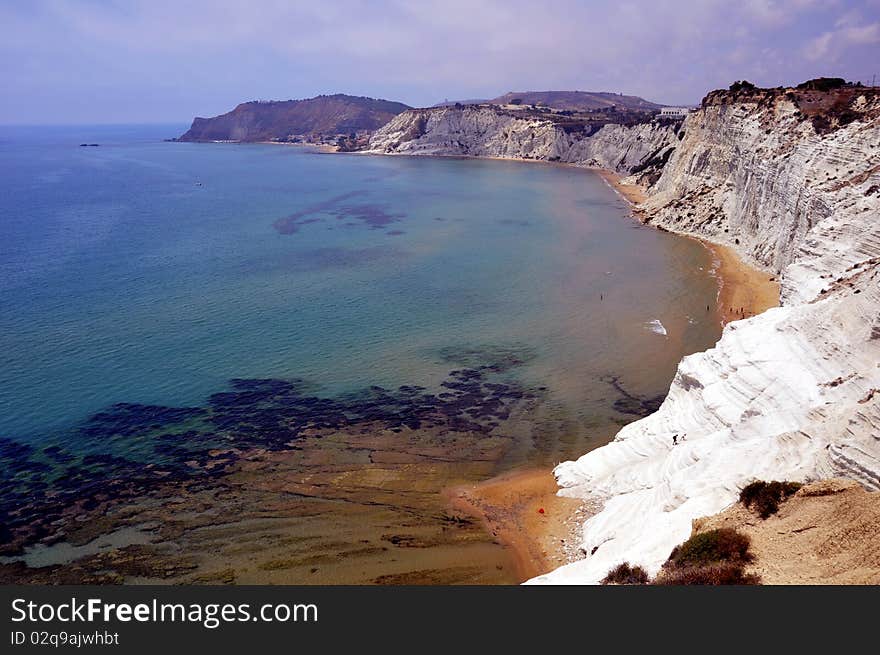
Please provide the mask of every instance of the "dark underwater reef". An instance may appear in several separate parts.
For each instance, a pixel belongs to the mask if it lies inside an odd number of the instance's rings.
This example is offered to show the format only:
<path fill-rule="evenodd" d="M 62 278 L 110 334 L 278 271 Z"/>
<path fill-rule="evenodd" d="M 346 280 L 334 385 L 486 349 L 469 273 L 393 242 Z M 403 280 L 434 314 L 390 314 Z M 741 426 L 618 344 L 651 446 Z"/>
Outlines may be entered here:
<path fill-rule="evenodd" d="M 509 416 L 514 403 L 535 398 L 544 390 L 529 390 L 498 375 L 522 361 L 519 357 L 503 355 L 486 365 L 453 370 L 435 394 L 420 386 L 402 386 L 394 391 L 375 386 L 336 397 L 319 396 L 313 386 L 301 380 L 263 379 L 231 379 L 228 390 L 214 393 L 202 407 L 169 407 L 120 402 L 98 413 L 54 445 L 36 446 L 0 437 L 0 471 L 7 485 L 0 501 L 0 554 L 16 554 L 27 545 L 40 540 L 62 538 L 58 526 L 73 513 L 87 513 L 101 506 L 144 496 L 158 485 L 176 481 L 191 483 L 208 482 L 230 471 L 242 450 L 257 448 L 272 450 L 294 450 L 302 437 L 359 426 L 394 431 L 440 428 L 444 432 L 490 433 Z M 466 353 L 468 359 L 477 359 L 478 353 Z M 446 353 L 443 359 L 455 359 L 455 353 Z"/>

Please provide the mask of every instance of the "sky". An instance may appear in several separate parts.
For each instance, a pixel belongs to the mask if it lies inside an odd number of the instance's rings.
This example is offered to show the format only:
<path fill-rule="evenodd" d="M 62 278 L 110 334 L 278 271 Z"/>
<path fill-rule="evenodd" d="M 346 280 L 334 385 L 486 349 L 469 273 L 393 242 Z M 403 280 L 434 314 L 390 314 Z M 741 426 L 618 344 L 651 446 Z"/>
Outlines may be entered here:
<path fill-rule="evenodd" d="M 187 123 L 194 117 L 220 114 L 247 100 L 303 98 L 338 92 L 397 100 L 415 106 L 428 106 L 447 99 L 491 98 L 509 91 L 542 90 L 610 91 L 636 95 L 665 104 L 696 104 L 709 91 L 743 78 L 762 86 L 789 85 L 825 74 L 870 83 L 874 73 L 880 78 L 880 0 L 422 0 L 184 0 L 0 0 L 0 55 L 2 79 L 1 124 L 142 123 Z"/>

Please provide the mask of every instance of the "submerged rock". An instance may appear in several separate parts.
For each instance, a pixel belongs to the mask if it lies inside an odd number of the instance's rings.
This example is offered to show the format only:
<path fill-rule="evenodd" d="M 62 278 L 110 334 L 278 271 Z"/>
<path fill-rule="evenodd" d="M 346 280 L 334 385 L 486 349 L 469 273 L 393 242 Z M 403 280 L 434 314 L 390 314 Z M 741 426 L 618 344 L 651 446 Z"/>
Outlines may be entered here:
<path fill-rule="evenodd" d="M 438 434 L 454 441 L 456 432 L 482 437 L 490 435 L 510 414 L 513 405 L 535 397 L 534 393 L 508 381 L 492 380 L 497 371 L 506 368 L 494 360 L 491 365 L 454 370 L 441 385 L 449 391 L 434 395 L 420 385 L 403 385 L 394 391 L 377 386 L 334 397 L 316 395 L 316 387 L 300 379 L 232 379 L 227 390 L 210 395 L 204 407 L 170 407 L 120 402 L 90 417 L 77 431 L 69 446 L 51 445 L 40 450 L 12 440 L 0 439 L 0 465 L 9 485 L 0 501 L 0 525 L 5 536 L 0 553 L 10 555 L 40 540 L 64 538 L 70 525 L 78 526 L 82 514 L 144 498 L 164 484 L 217 480 L 239 464 L 239 455 L 245 451 L 291 451 L 299 440 L 347 430 L 366 432 L 387 430 L 396 432 L 443 428 Z"/>

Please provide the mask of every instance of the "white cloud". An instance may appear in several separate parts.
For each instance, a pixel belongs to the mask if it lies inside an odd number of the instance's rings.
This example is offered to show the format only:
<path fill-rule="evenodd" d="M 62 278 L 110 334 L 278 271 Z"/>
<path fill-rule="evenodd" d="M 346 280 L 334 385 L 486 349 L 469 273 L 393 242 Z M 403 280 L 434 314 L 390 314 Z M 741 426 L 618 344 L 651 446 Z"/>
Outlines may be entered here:
<path fill-rule="evenodd" d="M 850 48 L 869 45 L 880 44 L 880 21 L 867 24 L 858 25 L 859 20 L 850 13 L 836 22 L 837 29 L 825 32 L 807 43 L 802 50 L 803 55 L 810 61 L 819 61 L 824 60 L 831 63 L 837 62 Z"/>
<path fill-rule="evenodd" d="M 823 7 L 838 4 L 832 0 L 774 0 L 745 0 L 743 5 L 748 14 L 756 20 L 759 25 L 766 27 L 777 27 L 794 21 L 801 14 Z"/>
<path fill-rule="evenodd" d="M 764 25 L 778 25 L 786 21 L 788 17 L 784 9 L 779 3 L 772 0 L 747 0 L 744 4 L 747 11 L 759 22 Z"/>
<path fill-rule="evenodd" d="M 804 56 L 809 60 L 816 61 L 826 58 L 830 50 L 834 33 L 827 32 L 813 39 L 804 47 L 803 52 Z"/>
<path fill-rule="evenodd" d="M 880 43 L 880 22 L 876 22 L 871 24 L 858 27 L 850 27 L 841 31 L 840 36 L 845 43 L 858 45 Z"/>

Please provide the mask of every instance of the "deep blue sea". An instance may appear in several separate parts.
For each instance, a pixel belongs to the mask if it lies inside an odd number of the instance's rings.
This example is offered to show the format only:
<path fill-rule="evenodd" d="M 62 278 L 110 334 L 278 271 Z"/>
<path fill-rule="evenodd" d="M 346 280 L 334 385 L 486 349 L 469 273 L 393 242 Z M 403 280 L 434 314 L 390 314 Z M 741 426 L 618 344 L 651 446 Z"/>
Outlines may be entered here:
<path fill-rule="evenodd" d="M 619 387 L 644 398 L 665 392 L 680 356 L 712 345 L 719 333 L 710 256 L 699 243 L 638 225 L 629 217 L 627 205 L 594 173 L 569 167 L 500 161 L 326 154 L 291 146 L 169 143 L 162 140 L 184 132 L 186 125 L 149 126 L 0 128 L 0 437 L 33 444 L 62 443 L 75 450 L 76 426 L 116 402 L 193 407 L 226 387 L 231 378 L 302 378 L 328 396 L 369 386 L 438 385 L 456 365 L 482 353 L 517 352 L 525 363 L 514 372 L 525 384 L 546 386 L 559 418 L 555 458 L 578 455 L 589 436 L 613 423 Z"/>

